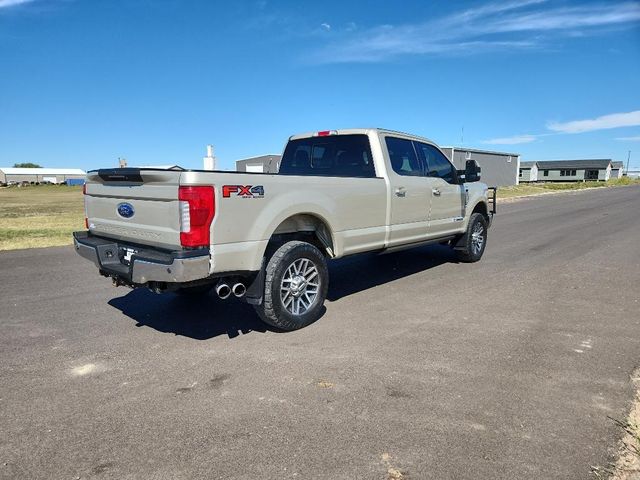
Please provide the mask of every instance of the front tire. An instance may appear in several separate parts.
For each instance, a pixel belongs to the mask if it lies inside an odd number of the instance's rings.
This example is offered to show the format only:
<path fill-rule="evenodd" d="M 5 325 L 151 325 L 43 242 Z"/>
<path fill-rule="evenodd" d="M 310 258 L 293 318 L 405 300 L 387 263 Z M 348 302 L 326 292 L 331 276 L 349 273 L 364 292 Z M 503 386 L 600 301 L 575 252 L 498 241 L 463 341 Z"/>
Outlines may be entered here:
<path fill-rule="evenodd" d="M 269 260 L 266 267 L 264 296 L 262 304 L 254 307 L 263 321 L 281 330 L 290 331 L 302 328 L 314 322 L 321 316 L 328 289 L 328 269 L 325 257 L 316 247 L 308 243 L 300 241 L 290 241 L 279 247 Z"/>
<path fill-rule="evenodd" d="M 488 223 L 485 217 L 480 213 L 473 213 L 470 218 L 467 230 L 456 246 L 456 252 L 459 260 L 463 262 L 470 263 L 479 261 L 482 257 L 486 247 L 487 239 Z"/>

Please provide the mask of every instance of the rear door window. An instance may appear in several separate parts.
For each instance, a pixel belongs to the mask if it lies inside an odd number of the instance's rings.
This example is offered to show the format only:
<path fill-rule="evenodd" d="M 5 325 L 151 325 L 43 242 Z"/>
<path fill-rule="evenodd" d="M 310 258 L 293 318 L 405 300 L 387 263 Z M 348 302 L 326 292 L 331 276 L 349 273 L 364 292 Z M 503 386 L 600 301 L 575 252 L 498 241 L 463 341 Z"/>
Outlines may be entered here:
<path fill-rule="evenodd" d="M 370 178 L 376 176 L 368 136 L 363 134 L 356 134 L 352 135 L 333 135 L 321 137 L 315 137 L 293 140 L 288 143 L 280 165 L 279 174 L 290 175 L 332 176 L 343 177 L 359 177 Z"/>
<path fill-rule="evenodd" d="M 435 146 L 419 142 L 415 142 L 416 148 L 425 164 L 426 176 L 441 178 L 447 182 L 453 184 L 457 182 L 457 174 L 453 165 Z"/>
<path fill-rule="evenodd" d="M 413 143 L 409 140 L 395 137 L 385 137 L 385 140 L 392 168 L 397 174 L 405 176 L 423 176 L 423 171 L 422 165 L 418 158 L 414 149 Z"/>

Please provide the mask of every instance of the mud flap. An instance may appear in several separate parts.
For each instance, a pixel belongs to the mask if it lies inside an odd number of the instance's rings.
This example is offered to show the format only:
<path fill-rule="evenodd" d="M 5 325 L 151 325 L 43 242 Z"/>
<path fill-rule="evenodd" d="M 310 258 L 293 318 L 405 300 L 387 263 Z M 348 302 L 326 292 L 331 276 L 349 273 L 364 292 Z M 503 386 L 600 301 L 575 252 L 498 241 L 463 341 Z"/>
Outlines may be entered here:
<path fill-rule="evenodd" d="M 248 287 L 245 295 L 242 299 L 247 303 L 253 305 L 261 305 L 263 302 L 264 289 L 265 283 L 265 279 L 266 259 L 263 259 L 260 271 L 258 272 L 253 281 Z"/>
<path fill-rule="evenodd" d="M 467 241 L 469 233 L 468 227 L 464 234 L 461 235 L 453 240 L 452 243 L 454 250 L 464 250 L 466 249 Z"/>

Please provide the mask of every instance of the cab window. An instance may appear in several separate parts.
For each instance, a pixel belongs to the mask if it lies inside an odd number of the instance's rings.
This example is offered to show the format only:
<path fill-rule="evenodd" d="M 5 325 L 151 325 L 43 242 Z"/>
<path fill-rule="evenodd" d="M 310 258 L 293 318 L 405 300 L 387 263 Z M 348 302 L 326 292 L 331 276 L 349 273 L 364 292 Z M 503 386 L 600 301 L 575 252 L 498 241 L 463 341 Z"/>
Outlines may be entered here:
<path fill-rule="evenodd" d="M 357 177 L 370 178 L 376 176 L 368 136 L 359 134 L 304 138 L 290 141 L 287 145 L 280 165 L 279 174 L 284 175 L 337 176 L 342 177 Z"/>

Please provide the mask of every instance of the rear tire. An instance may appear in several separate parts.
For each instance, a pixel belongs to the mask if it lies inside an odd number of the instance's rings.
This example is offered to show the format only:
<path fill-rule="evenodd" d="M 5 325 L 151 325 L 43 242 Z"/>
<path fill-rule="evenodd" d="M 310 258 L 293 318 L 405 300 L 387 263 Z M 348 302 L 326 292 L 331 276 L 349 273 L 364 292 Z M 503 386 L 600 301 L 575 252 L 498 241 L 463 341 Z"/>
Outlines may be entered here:
<path fill-rule="evenodd" d="M 254 307 L 261 319 L 268 324 L 284 331 L 290 331 L 302 328 L 316 321 L 322 314 L 328 288 L 328 269 L 325 257 L 316 247 L 308 243 L 300 241 L 290 241 L 278 248 L 269 260 L 266 267 L 263 303 Z"/>
<path fill-rule="evenodd" d="M 466 263 L 471 263 L 479 261 L 482 257 L 485 249 L 487 241 L 488 223 L 485 217 L 480 213 L 473 213 L 470 218 L 466 232 L 456 246 L 456 253 L 459 260 Z"/>

